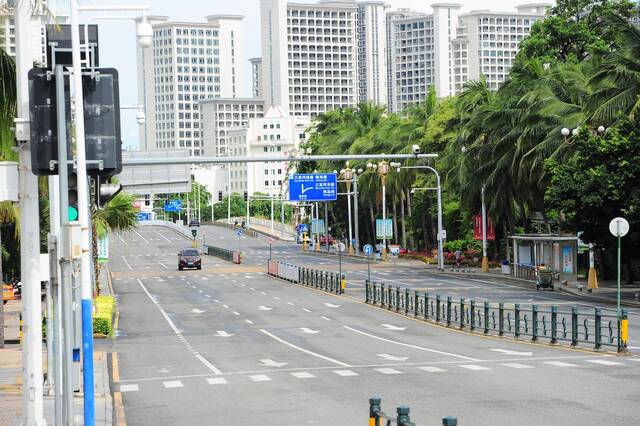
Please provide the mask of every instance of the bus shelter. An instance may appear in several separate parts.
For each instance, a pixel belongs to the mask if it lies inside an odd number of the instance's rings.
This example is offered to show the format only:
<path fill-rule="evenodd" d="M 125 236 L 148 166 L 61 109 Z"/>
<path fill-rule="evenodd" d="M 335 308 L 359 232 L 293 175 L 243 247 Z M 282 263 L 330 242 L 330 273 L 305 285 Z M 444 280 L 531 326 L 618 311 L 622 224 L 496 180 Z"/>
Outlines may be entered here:
<path fill-rule="evenodd" d="M 542 265 L 556 273 L 558 279 L 573 282 L 577 281 L 578 264 L 577 260 L 578 250 L 578 237 L 571 235 L 537 234 L 521 234 L 512 236 L 514 258 L 513 262 L 512 275 L 518 278 L 530 280 L 535 280 L 535 270 Z"/>

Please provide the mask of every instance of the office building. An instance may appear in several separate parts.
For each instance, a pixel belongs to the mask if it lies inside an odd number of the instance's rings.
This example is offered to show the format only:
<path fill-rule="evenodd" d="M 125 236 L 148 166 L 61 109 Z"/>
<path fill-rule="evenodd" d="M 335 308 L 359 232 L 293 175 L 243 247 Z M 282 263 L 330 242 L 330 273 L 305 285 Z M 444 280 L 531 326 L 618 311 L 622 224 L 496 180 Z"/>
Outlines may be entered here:
<path fill-rule="evenodd" d="M 251 93 L 253 98 L 262 98 L 262 58 L 251 58 L 249 60 L 251 65 L 252 85 L 252 89 Z"/>
<path fill-rule="evenodd" d="M 368 101 L 380 105 L 387 105 L 387 67 L 386 18 L 385 11 L 389 6 L 382 1 L 364 1 L 358 3 L 357 18 L 357 62 L 358 84 L 358 102 Z"/>
<path fill-rule="evenodd" d="M 280 106 L 284 114 L 314 117 L 322 113 L 338 108 L 355 105 L 357 101 L 356 40 L 356 31 L 357 3 L 353 0 L 322 0 L 314 4 L 288 3 L 284 0 L 261 0 L 261 12 L 263 96 L 266 106 Z"/>
<path fill-rule="evenodd" d="M 196 157 L 203 154 L 199 100 L 218 98 L 234 98 L 243 94 L 244 63 L 241 25 L 243 17 L 234 15 L 214 15 L 206 17 L 206 22 L 172 22 L 165 16 L 151 16 L 147 18 L 153 29 L 153 44 L 151 48 L 143 49 L 137 46 L 138 93 L 139 104 L 143 106 L 146 118 L 145 125 L 140 127 L 139 145 L 142 150 L 173 148 L 184 148 Z"/>

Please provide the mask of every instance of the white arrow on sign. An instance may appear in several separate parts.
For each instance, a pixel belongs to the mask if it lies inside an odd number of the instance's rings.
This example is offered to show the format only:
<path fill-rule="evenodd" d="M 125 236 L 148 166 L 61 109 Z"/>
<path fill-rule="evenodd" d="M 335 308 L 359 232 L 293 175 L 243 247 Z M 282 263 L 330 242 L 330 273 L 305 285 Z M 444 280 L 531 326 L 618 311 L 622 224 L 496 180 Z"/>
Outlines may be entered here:
<path fill-rule="evenodd" d="M 196 309 L 192 309 L 192 313 L 200 314 L 205 312 L 205 311 L 195 308 Z"/>
<path fill-rule="evenodd" d="M 401 357 L 382 353 L 384 354 L 375 354 L 382 359 L 390 361 L 396 361 L 403 362 L 409 359 L 409 357 Z"/>
<path fill-rule="evenodd" d="M 278 362 L 271 359 L 260 359 L 260 365 L 268 367 L 281 367 L 288 364 L 289 363 L 283 362 Z"/>
<path fill-rule="evenodd" d="M 309 334 L 316 334 L 320 332 L 319 330 L 314 330 L 309 328 L 304 327 L 299 329 L 304 333 Z"/>
<path fill-rule="evenodd" d="M 216 337 L 222 337 L 224 338 L 233 336 L 236 334 L 228 333 L 225 331 L 217 331 Z"/>
<path fill-rule="evenodd" d="M 406 327 L 400 327 L 389 324 L 381 324 L 385 329 L 390 330 L 398 331 L 402 331 L 406 330 Z"/>
<path fill-rule="evenodd" d="M 260 305 L 258 308 L 258 310 L 263 311 L 269 311 L 273 309 L 274 308 Z"/>
<path fill-rule="evenodd" d="M 324 304 L 326 307 L 333 308 L 338 308 L 342 305 L 337 305 L 330 303 L 325 302 Z"/>
<path fill-rule="evenodd" d="M 491 351 L 501 353 L 499 354 L 514 356 L 532 356 L 532 352 L 522 352 L 504 349 L 490 349 Z"/>

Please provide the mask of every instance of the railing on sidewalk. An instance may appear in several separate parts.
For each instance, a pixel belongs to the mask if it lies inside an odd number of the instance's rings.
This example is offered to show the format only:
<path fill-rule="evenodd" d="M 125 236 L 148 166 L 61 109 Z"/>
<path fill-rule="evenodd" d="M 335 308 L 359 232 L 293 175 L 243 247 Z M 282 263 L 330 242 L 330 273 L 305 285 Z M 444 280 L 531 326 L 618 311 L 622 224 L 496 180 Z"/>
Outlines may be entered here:
<path fill-rule="evenodd" d="M 322 271 L 310 268 L 303 267 L 273 260 L 268 261 L 268 274 L 275 277 L 291 282 L 327 292 L 338 294 L 343 294 L 346 287 L 345 275 L 340 276 L 338 272 L 334 272 Z"/>
<path fill-rule="evenodd" d="M 568 307 L 529 305 L 482 302 L 463 298 L 454 299 L 450 296 L 445 297 L 415 290 L 411 292 L 408 288 L 395 287 L 381 283 L 365 281 L 365 299 L 366 303 L 419 319 L 463 330 L 491 335 L 521 339 L 527 338 L 534 342 L 546 341 L 550 344 L 568 344 L 572 347 L 588 345 L 597 351 L 607 347 L 616 348 L 619 353 L 625 350 L 624 344 L 620 338 L 617 314 L 614 310 L 599 308 L 589 310 L 575 306 Z M 626 313 L 623 309 L 621 318 L 626 318 Z"/>
<path fill-rule="evenodd" d="M 397 407 L 395 416 L 388 415 L 382 411 L 381 402 L 381 398 L 377 396 L 374 396 L 369 399 L 369 426 L 389 426 L 393 425 L 402 426 L 416 426 L 418 425 L 410 420 L 410 408 L 404 405 Z M 442 419 L 442 425 L 447 426 L 457 426 L 457 418 L 453 417 L 446 417 Z"/>
<path fill-rule="evenodd" d="M 510 270 L 510 275 L 513 277 L 530 281 L 536 281 L 536 267 L 532 265 L 526 264 L 513 264 Z"/>
<path fill-rule="evenodd" d="M 203 252 L 208 255 L 215 256 L 224 260 L 232 262 L 236 264 L 240 264 L 242 259 L 241 251 L 234 251 L 218 247 L 208 245 L 204 244 L 203 247 Z"/>

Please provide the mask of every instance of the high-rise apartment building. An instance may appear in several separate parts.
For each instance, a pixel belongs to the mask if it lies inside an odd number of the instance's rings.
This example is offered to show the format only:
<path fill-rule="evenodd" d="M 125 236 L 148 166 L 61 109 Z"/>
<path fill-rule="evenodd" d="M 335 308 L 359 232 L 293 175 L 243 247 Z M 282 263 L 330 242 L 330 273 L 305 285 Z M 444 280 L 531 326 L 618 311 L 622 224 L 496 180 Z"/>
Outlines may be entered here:
<path fill-rule="evenodd" d="M 251 65 L 252 85 L 252 98 L 262 98 L 262 58 L 250 58 L 249 61 Z"/>
<path fill-rule="evenodd" d="M 386 18 L 385 11 L 389 6 L 382 1 L 363 1 L 358 3 L 357 18 L 357 62 L 358 84 L 358 102 L 369 101 L 381 105 L 387 105 L 387 67 Z"/>
<path fill-rule="evenodd" d="M 312 117 L 333 109 L 353 105 L 357 103 L 356 33 L 357 3 L 353 0 L 322 0 L 314 4 L 288 3 L 284 0 L 261 0 L 262 63 L 263 77 L 263 96 L 266 106 L 280 106 L 285 114 L 300 115 Z"/>
<path fill-rule="evenodd" d="M 452 41 L 452 60 L 454 93 L 460 92 L 466 81 L 479 79 L 482 74 L 485 78 L 490 89 L 497 89 L 507 76 L 518 51 L 519 44 L 529 33 L 533 24 L 537 21 L 543 19 L 546 9 L 551 5 L 544 3 L 536 3 L 516 7 L 517 13 L 505 12 L 494 12 L 486 10 L 473 11 L 460 15 L 456 36 Z"/>
<path fill-rule="evenodd" d="M 203 154 L 199 100 L 215 98 L 234 98 L 241 95 L 244 75 L 243 38 L 241 30 L 242 17 L 234 15 L 215 15 L 206 17 L 205 23 L 183 22 L 171 22 L 165 16 L 151 16 L 147 18 L 153 29 L 153 46 L 147 49 L 137 48 L 138 89 L 139 101 L 144 108 L 146 117 L 145 125 L 140 128 L 140 149 L 186 148 L 195 157 Z"/>

